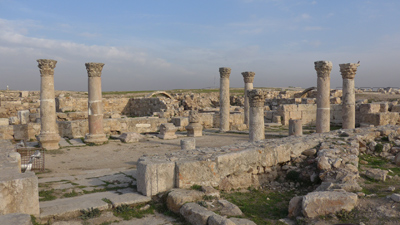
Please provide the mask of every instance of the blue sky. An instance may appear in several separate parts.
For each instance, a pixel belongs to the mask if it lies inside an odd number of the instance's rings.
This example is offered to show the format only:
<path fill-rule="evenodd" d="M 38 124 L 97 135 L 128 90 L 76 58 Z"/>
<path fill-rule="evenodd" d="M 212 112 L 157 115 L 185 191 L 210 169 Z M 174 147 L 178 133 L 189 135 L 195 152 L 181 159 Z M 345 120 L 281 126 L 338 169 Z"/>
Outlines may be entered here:
<path fill-rule="evenodd" d="M 331 60 L 334 65 L 331 75 L 331 88 L 340 87 L 342 82 L 338 64 L 361 61 L 356 77 L 356 86 L 400 86 L 400 76 L 397 64 L 400 56 L 400 1 L 396 0 L 337 0 L 333 1 L 321 0 L 200 0 L 94 1 L 16 1 L 0 0 L 0 89 L 5 89 L 7 84 L 13 90 L 40 90 L 40 77 L 36 59 L 44 58 L 58 60 L 55 72 L 55 87 L 59 90 L 74 90 L 87 91 L 87 75 L 84 62 L 105 62 L 102 78 L 103 91 L 163 90 L 212 87 L 219 85 L 218 67 L 231 67 L 231 87 L 243 87 L 242 71 L 255 71 L 254 87 L 316 86 L 316 74 L 312 62 L 319 60 Z"/>

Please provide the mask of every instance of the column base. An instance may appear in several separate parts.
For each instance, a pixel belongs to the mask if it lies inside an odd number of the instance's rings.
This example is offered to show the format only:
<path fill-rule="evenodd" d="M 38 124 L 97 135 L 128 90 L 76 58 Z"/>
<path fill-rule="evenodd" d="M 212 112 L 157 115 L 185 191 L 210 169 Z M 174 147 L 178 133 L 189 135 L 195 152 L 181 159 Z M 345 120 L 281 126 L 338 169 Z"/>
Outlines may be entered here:
<path fill-rule="evenodd" d="M 201 124 L 197 123 L 190 123 L 189 125 L 185 127 L 187 131 L 187 136 L 190 137 L 197 137 L 202 136 L 202 132 L 203 126 Z"/>
<path fill-rule="evenodd" d="M 108 140 L 105 134 L 87 134 L 85 137 L 84 141 L 85 143 L 102 144 L 108 141 Z"/>
<path fill-rule="evenodd" d="M 48 133 L 50 134 L 40 134 L 37 138 L 39 142 L 41 147 L 47 150 L 55 150 L 60 148 L 59 145 L 60 137 L 58 134 L 52 133 Z"/>

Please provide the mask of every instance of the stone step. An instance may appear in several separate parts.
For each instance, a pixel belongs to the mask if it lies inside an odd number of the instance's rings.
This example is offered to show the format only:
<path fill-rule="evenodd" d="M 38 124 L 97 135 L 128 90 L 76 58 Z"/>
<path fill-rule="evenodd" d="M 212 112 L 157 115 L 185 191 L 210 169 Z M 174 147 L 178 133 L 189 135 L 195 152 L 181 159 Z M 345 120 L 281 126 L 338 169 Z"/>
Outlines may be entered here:
<path fill-rule="evenodd" d="M 69 198 L 59 199 L 51 201 L 40 202 L 40 218 L 45 220 L 50 218 L 61 219 L 65 219 L 71 217 L 75 217 L 79 216 L 81 210 L 87 210 L 92 208 L 94 209 L 105 210 L 109 209 L 113 206 L 115 207 L 124 204 L 130 205 L 135 204 L 146 203 L 152 200 L 150 198 L 131 191 L 131 189 L 127 189 L 126 193 L 120 194 L 112 191 L 108 192 L 102 192 L 90 194 Z M 112 205 L 109 204 L 102 199 L 107 199 L 111 201 Z"/>

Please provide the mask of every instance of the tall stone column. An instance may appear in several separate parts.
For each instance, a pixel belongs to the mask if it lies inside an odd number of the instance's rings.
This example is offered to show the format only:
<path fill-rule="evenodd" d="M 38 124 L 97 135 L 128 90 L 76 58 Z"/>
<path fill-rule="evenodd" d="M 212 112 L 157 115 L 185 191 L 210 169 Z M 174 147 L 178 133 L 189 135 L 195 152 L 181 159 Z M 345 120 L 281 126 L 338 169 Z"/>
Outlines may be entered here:
<path fill-rule="evenodd" d="M 249 113 L 249 138 L 251 142 L 265 139 L 264 116 L 264 104 L 266 96 L 266 94 L 263 90 L 259 89 L 254 89 L 247 91 L 247 96 L 249 99 L 249 104 L 250 108 Z"/>
<path fill-rule="evenodd" d="M 224 132 L 229 131 L 229 125 L 230 105 L 230 100 L 229 87 L 230 87 L 229 83 L 229 79 L 231 71 L 231 69 L 226 67 L 221 67 L 220 69 L 219 67 L 220 77 L 220 131 Z"/>
<path fill-rule="evenodd" d="M 107 141 L 106 135 L 104 134 L 103 123 L 103 111 L 102 98 L 101 79 L 101 75 L 102 69 L 104 65 L 103 63 L 96 63 L 90 62 L 92 63 L 85 63 L 86 68 L 88 73 L 88 108 L 89 130 L 89 134 L 86 135 L 85 140 L 88 143 L 101 144 Z"/>
<path fill-rule="evenodd" d="M 355 128 L 355 99 L 354 80 L 357 69 L 360 64 L 350 63 L 346 63 L 348 64 L 339 64 L 340 68 L 340 71 L 343 79 L 342 110 L 342 128 L 345 129 L 351 129 Z"/>
<path fill-rule="evenodd" d="M 253 88 L 253 84 L 255 73 L 256 72 L 249 72 L 245 71 L 247 72 L 242 72 L 242 77 L 243 75 L 245 85 L 244 88 L 244 94 L 245 92 L 244 99 L 244 125 L 245 123 L 248 127 L 249 125 L 249 100 L 246 94 L 248 90 L 252 90 Z"/>
<path fill-rule="evenodd" d="M 330 73 L 332 69 L 332 62 L 328 61 L 317 61 L 314 62 L 317 73 L 318 78 L 317 83 L 317 109 L 316 128 L 316 132 L 319 133 L 330 132 Z"/>
<path fill-rule="evenodd" d="M 48 59 L 38 59 L 37 61 L 41 76 L 40 109 L 41 125 L 41 129 L 40 133 L 38 137 L 39 142 L 42 148 L 49 150 L 59 149 L 59 143 L 60 139 L 56 122 L 56 109 L 55 105 L 54 82 L 54 69 L 56 65 L 57 61 Z"/>

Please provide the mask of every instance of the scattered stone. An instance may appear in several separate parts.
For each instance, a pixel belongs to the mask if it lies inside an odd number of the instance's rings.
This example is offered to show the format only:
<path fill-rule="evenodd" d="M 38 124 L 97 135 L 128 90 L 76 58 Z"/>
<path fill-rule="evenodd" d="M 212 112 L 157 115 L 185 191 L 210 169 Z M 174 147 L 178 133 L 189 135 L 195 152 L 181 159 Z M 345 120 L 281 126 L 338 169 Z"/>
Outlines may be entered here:
<path fill-rule="evenodd" d="M 200 200 L 201 200 L 205 193 L 194 190 L 176 189 L 174 189 L 168 194 L 167 199 L 167 208 L 176 213 L 179 213 L 180 208 L 186 203 L 190 202 L 194 202 Z"/>
<path fill-rule="evenodd" d="M 205 195 L 208 196 L 212 196 L 218 198 L 220 197 L 220 192 L 212 187 L 210 186 L 202 186 L 201 189 L 202 193 L 203 191 Z"/>
<path fill-rule="evenodd" d="M 394 163 L 398 166 L 400 166 L 400 153 L 397 153 L 396 157 L 395 155 Z"/>
<path fill-rule="evenodd" d="M 325 191 L 323 192 L 313 192 L 309 193 L 303 198 L 302 207 L 302 211 L 304 216 L 312 218 L 318 216 L 323 215 L 334 214 L 342 210 L 350 211 L 356 206 L 358 198 L 356 194 L 352 193 L 344 192 L 338 192 L 334 191 L 334 192 Z"/>
<path fill-rule="evenodd" d="M 292 218 L 293 217 L 301 216 L 302 214 L 302 206 L 303 196 L 295 196 L 297 197 L 294 197 L 290 200 L 289 205 L 288 211 L 289 211 L 288 217 Z"/>
<path fill-rule="evenodd" d="M 237 224 L 231 221 L 231 220 L 226 218 L 219 215 L 213 215 L 209 217 L 208 221 L 208 225 L 235 225 Z"/>
<path fill-rule="evenodd" d="M 231 218 L 229 219 L 237 225 L 258 225 L 252 221 L 247 219 L 235 218 Z"/>
<path fill-rule="evenodd" d="M 159 133 L 158 137 L 165 140 L 176 139 L 177 137 L 175 133 L 178 129 L 173 123 L 164 123 L 160 125 L 160 135 Z"/>
<path fill-rule="evenodd" d="M 317 150 L 313 148 L 314 149 L 308 149 L 302 152 L 302 154 L 308 156 L 312 156 L 316 154 Z"/>
<path fill-rule="evenodd" d="M 400 202 L 400 194 L 394 194 L 396 193 L 393 194 L 390 196 L 392 200 L 396 202 Z"/>
<path fill-rule="evenodd" d="M 141 136 L 143 135 L 133 132 L 129 132 L 121 134 L 119 138 L 120 138 L 122 142 L 127 143 L 133 143 L 138 142 L 145 137 Z"/>
<path fill-rule="evenodd" d="M 196 203 L 186 203 L 181 207 L 179 211 L 180 213 L 185 219 L 187 221 L 191 224 L 196 225 L 207 225 L 207 222 L 210 216 L 216 215 L 216 214 L 212 212 L 207 210 L 206 208 L 202 207 Z"/>
<path fill-rule="evenodd" d="M 230 202 L 226 200 L 218 200 L 218 202 L 222 207 L 221 211 L 220 209 L 220 214 L 226 216 L 239 216 L 243 215 L 242 211 L 239 208 L 239 207 Z"/>
<path fill-rule="evenodd" d="M 367 169 L 365 173 L 365 175 L 369 178 L 379 181 L 384 181 L 386 180 L 386 176 L 388 173 L 388 171 L 379 169 Z"/>

